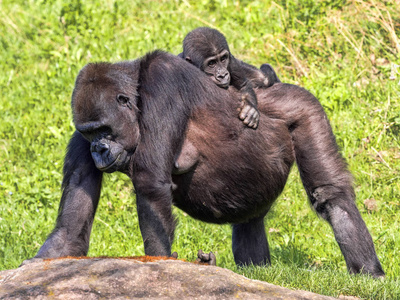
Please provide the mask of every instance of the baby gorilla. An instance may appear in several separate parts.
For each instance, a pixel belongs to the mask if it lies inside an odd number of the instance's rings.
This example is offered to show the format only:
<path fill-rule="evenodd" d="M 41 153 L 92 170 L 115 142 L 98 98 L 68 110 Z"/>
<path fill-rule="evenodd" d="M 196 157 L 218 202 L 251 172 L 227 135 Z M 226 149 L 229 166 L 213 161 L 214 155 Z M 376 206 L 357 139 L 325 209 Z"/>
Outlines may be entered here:
<path fill-rule="evenodd" d="M 240 91 L 242 100 L 239 117 L 249 127 L 256 129 L 259 121 L 259 113 L 257 107 L 257 99 L 253 88 L 265 88 L 271 86 L 275 83 L 280 81 L 272 67 L 268 64 L 263 64 L 260 70 L 235 58 L 230 52 L 228 44 L 223 34 L 214 29 L 206 27 L 200 27 L 188 33 L 183 42 L 183 51 L 179 56 L 191 63 L 207 74 L 218 86 L 226 89 L 231 85 Z"/>

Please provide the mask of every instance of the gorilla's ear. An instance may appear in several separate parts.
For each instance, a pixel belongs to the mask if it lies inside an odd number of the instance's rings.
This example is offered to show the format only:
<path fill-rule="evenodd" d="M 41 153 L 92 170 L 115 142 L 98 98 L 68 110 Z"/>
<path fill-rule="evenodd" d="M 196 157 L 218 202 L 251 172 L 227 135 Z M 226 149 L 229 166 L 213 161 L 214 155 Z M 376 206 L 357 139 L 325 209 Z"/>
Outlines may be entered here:
<path fill-rule="evenodd" d="M 184 59 L 188 62 L 192 64 L 192 61 L 189 56 L 184 57 L 183 53 L 184 52 L 180 53 L 176 56 L 183 59 Z"/>

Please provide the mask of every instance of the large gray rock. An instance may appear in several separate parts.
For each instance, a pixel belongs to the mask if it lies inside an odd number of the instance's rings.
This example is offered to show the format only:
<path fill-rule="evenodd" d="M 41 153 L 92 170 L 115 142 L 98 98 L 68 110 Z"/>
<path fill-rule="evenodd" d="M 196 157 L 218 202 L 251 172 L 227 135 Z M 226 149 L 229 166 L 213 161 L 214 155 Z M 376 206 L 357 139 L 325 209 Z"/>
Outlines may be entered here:
<path fill-rule="evenodd" d="M 248 279 L 229 270 L 217 267 L 189 263 L 177 260 L 161 260 L 153 262 L 144 262 L 137 259 L 89 258 L 82 259 L 65 258 L 66 259 L 42 260 L 34 261 L 19 268 L 0 272 L 0 299 L 128 299 L 141 298 L 174 299 L 315 299 L 335 299 L 303 291 L 294 291 L 263 282 Z"/>

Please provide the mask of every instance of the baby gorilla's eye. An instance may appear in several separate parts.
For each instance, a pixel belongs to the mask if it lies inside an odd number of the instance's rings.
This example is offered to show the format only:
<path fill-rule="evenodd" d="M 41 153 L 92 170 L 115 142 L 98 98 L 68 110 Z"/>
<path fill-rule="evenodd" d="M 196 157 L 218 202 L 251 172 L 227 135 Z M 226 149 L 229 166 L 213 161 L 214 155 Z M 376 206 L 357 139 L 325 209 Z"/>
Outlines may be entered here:
<path fill-rule="evenodd" d="M 216 60 L 210 60 L 208 63 L 208 67 L 214 67 L 216 64 Z"/>
<path fill-rule="evenodd" d="M 221 58 L 221 62 L 223 62 L 227 60 L 229 58 L 227 57 L 229 56 L 225 55 Z"/>

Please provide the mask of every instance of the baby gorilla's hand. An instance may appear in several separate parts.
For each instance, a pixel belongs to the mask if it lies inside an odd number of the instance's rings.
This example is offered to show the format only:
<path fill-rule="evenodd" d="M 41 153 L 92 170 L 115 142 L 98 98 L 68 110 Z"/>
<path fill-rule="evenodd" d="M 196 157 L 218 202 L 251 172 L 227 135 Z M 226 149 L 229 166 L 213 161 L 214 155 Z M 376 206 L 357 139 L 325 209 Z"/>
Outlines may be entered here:
<path fill-rule="evenodd" d="M 259 120 L 260 116 L 258 110 L 246 100 L 241 101 L 241 105 L 239 117 L 243 122 L 245 124 L 249 127 L 255 129 L 258 127 Z"/>

